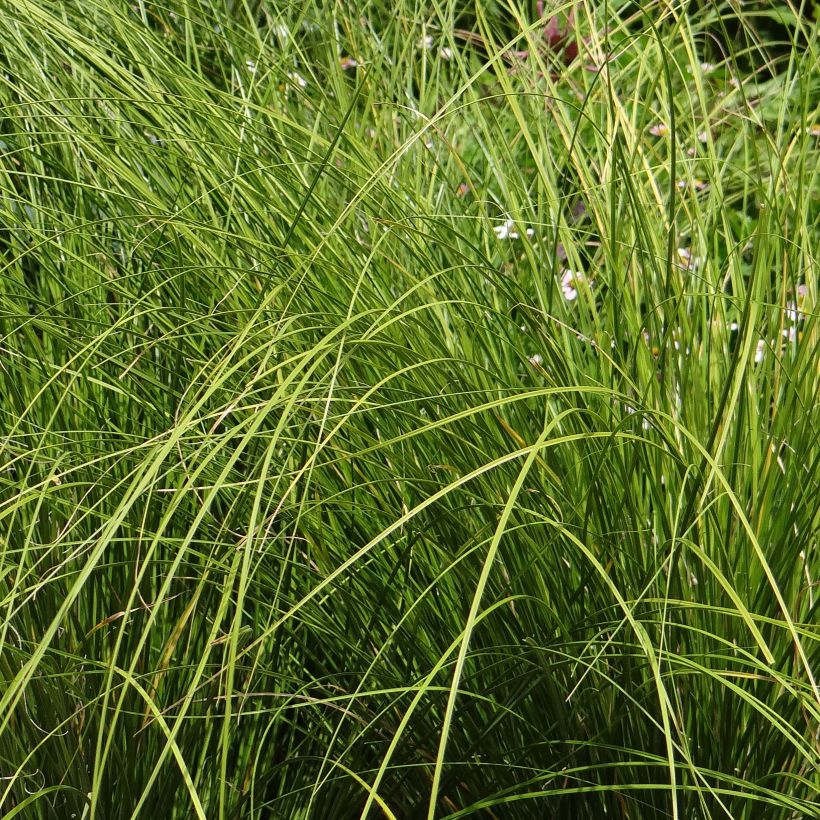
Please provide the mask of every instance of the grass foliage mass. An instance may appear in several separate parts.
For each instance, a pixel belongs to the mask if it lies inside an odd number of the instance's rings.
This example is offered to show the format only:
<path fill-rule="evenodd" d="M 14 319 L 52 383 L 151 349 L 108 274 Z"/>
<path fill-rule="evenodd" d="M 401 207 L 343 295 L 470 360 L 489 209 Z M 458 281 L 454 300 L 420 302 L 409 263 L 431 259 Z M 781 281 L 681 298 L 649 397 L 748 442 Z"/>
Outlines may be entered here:
<path fill-rule="evenodd" d="M 812 3 L 585 0 L 543 6 L 518 0 L 277 4 L 267 0 L 0 0 L 0 809 L 6 818 L 349 818 L 525 820 L 532 818 L 819 818 L 820 678 L 820 325 L 818 319 L 820 72 Z"/>

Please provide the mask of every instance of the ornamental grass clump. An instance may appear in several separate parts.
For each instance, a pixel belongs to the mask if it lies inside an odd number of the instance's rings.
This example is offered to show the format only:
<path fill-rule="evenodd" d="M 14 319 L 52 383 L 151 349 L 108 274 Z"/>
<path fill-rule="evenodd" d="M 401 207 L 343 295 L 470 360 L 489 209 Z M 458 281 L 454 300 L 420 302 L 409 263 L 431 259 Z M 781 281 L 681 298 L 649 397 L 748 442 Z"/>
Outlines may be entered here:
<path fill-rule="evenodd" d="M 4 33 L 0 80 L 0 803 L 5 817 L 36 818 L 582 818 L 818 818 L 820 723 L 818 604 L 820 505 L 817 23 L 801 8 L 770 2 L 703 4 L 315 4 L 0 0 Z"/>

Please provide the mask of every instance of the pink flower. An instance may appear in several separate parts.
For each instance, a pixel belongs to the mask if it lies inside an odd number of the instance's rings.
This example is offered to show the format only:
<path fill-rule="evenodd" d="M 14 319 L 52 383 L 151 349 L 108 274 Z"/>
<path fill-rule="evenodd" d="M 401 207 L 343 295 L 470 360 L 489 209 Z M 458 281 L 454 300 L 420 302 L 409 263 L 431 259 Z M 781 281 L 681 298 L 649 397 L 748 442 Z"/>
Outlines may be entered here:
<path fill-rule="evenodd" d="M 582 271 L 574 272 L 566 268 L 561 275 L 561 287 L 564 298 L 568 301 L 573 301 L 577 299 L 579 289 L 585 286 L 591 287 L 592 283 Z"/>

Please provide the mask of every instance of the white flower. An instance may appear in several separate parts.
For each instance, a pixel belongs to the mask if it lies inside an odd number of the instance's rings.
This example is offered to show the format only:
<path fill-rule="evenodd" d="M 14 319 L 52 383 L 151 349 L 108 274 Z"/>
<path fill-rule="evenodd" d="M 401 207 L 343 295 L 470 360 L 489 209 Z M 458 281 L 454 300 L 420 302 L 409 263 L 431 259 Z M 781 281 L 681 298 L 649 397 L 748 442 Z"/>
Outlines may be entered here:
<path fill-rule="evenodd" d="M 432 48 L 434 41 L 432 35 L 426 35 L 419 39 L 417 44 L 417 48 L 424 50 L 428 50 Z"/>
<path fill-rule="evenodd" d="M 292 81 L 297 84 L 301 88 L 305 88 L 307 85 L 307 81 L 297 72 L 288 72 L 287 77 Z"/>
<path fill-rule="evenodd" d="M 508 220 L 501 225 L 495 226 L 494 225 L 493 229 L 498 239 L 506 239 L 509 237 L 510 231 L 513 225 L 514 224 L 512 220 Z"/>
<path fill-rule="evenodd" d="M 273 27 L 273 32 L 279 40 L 284 41 L 288 39 L 290 35 L 289 27 L 283 24 L 278 24 Z"/>
<path fill-rule="evenodd" d="M 542 356 L 537 353 L 528 357 L 529 362 L 534 366 L 541 366 L 543 362 Z"/>
<path fill-rule="evenodd" d="M 765 351 L 766 347 L 766 343 L 764 339 L 759 339 L 757 343 L 756 350 L 754 358 L 754 363 L 759 363 L 763 361 Z"/>
<path fill-rule="evenodd" d="M 697 270 L 700 266 L 702 261 L 699 257 L 692 255 L 690 248 L 684 247 L 679 247 L 676 252 L 681 267 L 687 270 Z"/>
<path fill-rule="evenodd" d="M 439 52 L 440 57 L 444 60 L 448 60 L 452 59 L 453 53 L 451 48 L 447 47 L 442 47 Z"/>
<path fill-rule="evenodd" d="M 498 239 L 502 240 L 507 239 L 516 239 L 520 238 L 520 234 L 515 228 L 514 220 L 508 219 L 503 224 L 495 226 L 493 229 Z M 525 232 L 528 238 L 534 236 L 534 230 L 528 227 Z"/>
<path fill-rule="evenodd" d="M 257 69 L 257 66 L 254 60 L 249 59 L 246 61 L 246 65 L 248 69 L 251 73 L 255 73 Z"/>
<path fill-rule="evenodd" d="M 798 322 L 803 321 L 806 317 L 806 305 L 808 294 L 808 286 L 802 283 L 797 286 L 794 300 L 787 301 L 786 308 L 786 314 L 788 319 L 792 322 Z"/>
<path fill-rule="evenodd" d="M 642 429 L 646 430 L 650 429 L 650 422 L 648 418 L 644 414 L 642 421 Z M 637 410 L 633 406 L 626 404 L 623 405 L 629 415 L 637 414 Z"/>
<path fill-rule="evenodd" d="M 561 287 L 564 298 L 568 301 L 573 301 L 577 298 L 579 288 L 584 285 L 592 286 L 584 273 L 580 271 L 574 272 L 568 269 L 561 272 Z"/>
<path fill-rule="evenodd" d="M 710 74 L 716 69 L 716 65 L 712 63 L 708 62 L 702 62 L 698 64 L 702 73 L 706 74 Z M 686 70 L 688 74 L 693 74 L 694 72 L 692 65 L 688 65 Z"/>
<path fill-rule="evenodd" d="M 693 178 L 692 183 L 692 187 L 697 191 L 704 191 L 707 187 L 707 183 L 699 178 Z M 682 179 L 678 181 L 677 186 L 679 190 L 684 190 L 689 187 L 689 183 L 686 179 Z"/>
<path fill-rule="evenodd" d="M 702 131 L 697 134 L 697 138 L 698 142 L 704 144 L 708 142 L 709 138 L 709 133 L 706 131 Z M 694 158 L 697 154 L 697 147 L 693 146 L 687 149 L 687 155 Z M 685 187 L 685 182 L 682 186 L 680 182 L 678 187 Z"/>

